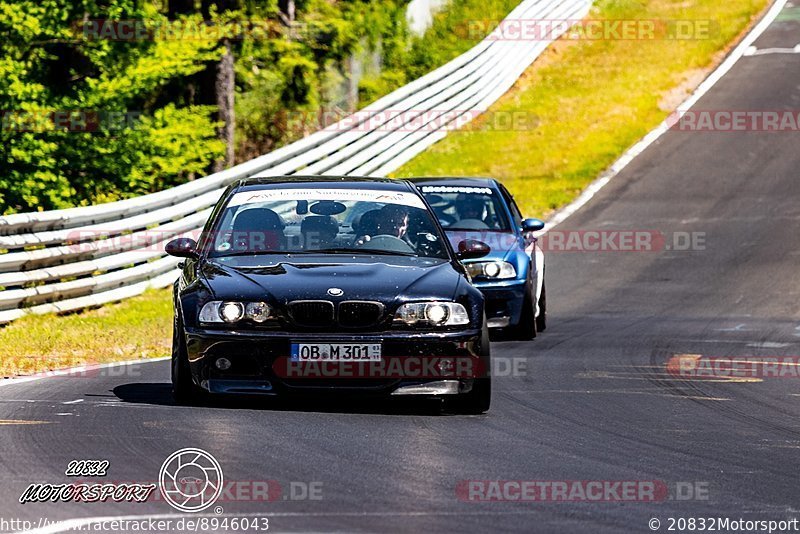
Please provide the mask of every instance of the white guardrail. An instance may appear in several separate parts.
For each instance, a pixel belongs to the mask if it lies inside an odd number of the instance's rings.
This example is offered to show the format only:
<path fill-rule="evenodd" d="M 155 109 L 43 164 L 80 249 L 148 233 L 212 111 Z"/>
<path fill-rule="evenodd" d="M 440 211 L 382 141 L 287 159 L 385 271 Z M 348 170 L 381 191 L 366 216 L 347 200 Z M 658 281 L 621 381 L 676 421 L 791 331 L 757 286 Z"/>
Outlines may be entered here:
<path fill-rule="evenodd" d="M 353 116 L 270 153 L 215 174 L 167 190 L 122 201 L 87 207 L 17 214 L 0 217 L 0 268 L 0 324 L 8 323 L 29 313 L 67 312 L 133 297 L 149 288 L 166 287 L 176 279 L 178 260 L 164 254 L 164 245 L 172 238 L 200 230 L 225 186 L 247 177 L 301 174 L 385 176 L 446 135 L 482 113 L 505 92 L 552 41 L 541 39 L 500 39 L 490 36 L 467 52 L 439 68 L 380 99 Z M 504 20 L 559 20 L 583 18 L 591 7 L 591 0 L 523 0 Z"/>

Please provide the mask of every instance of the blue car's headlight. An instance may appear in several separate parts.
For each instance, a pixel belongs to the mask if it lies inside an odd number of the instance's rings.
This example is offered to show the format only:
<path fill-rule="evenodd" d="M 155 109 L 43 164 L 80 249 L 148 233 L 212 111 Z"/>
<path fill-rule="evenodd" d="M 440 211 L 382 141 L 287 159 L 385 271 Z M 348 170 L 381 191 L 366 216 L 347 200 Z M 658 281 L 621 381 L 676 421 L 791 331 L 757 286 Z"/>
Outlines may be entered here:
<path fill-rule="evenodd" d="M 465 263 L 465 266 L 471 277 L 476 278 L 503 279 L 509 279 L 516 278 L 517 274 L 516 270 L 513 264 L 503 261 L 481 261 L 479 262 L 473 262 Z"/>
<path fill-rule="evenodd" d="M 437 326 L 447 326 L 464 325 L 469 324 L 469 317 L 464 306 L 458 303 L 450 302 L 440 302 L 435 302 L 410 303 L 401 305 L 398 309 L 395 315 L 395 322 L 404 323 L 408 325 L 414 325 L 419 324 Z"/>

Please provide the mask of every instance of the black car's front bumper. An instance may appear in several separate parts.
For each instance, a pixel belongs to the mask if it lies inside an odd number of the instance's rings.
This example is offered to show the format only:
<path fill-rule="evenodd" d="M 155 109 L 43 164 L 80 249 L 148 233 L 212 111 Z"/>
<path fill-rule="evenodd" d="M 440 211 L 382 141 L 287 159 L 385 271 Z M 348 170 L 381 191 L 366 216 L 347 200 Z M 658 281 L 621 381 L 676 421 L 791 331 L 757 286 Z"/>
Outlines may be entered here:
<path fill-rule="evenodd" d="M 211 393 L 230 394 L 262 394 L 271 395 L 309 392 L 370 393 L 380 395 L 418 395 L 433 396 L 466 393 L 470 391 L 475 378 L 488 377 L 490 361 L 481 348 L 487 346 L 480 329 L 454 332 L 431 332 L 395 331 L 365 334 L 295 333 L 268 331 L 221 330 L 186 328 L 186 346 L 194 383 Z M 324 362 L 317 365 L 290 361 L 292 342 L 319 343 L 382 343 L 382 361 L 341 364 L 337 362 Z M 228 359 L 230 367 L 224 370 L 218 369 L 217 362 L 220 358 Z"/>

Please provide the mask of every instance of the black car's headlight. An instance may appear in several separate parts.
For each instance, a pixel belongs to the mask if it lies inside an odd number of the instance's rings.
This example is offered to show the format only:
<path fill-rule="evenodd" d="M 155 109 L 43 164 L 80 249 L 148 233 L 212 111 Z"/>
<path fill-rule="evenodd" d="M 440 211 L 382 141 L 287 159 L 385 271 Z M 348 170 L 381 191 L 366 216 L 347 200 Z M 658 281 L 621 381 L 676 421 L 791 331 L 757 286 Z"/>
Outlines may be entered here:
<path fill-rule="evenodd" d="M 203 323 L 236 323 L 244 319 L 247 319 L 257 323 L 263 323 L 271 317 L 271 308 L 265 302 L 251 302 L 245 303 L 234 301 L 209 301 L 201 309 L 199 316 L 199 321 Z"/>
<path fill-rule="evenodd" d="M 469 324 L 469 317 L 464 306 L 458 303 L 450 302 L 437 302 L 406 303 L 400 306 L 395 315 L 395 322 L 411 325 L 422 324 L 436 326 L 447 326 L 464 325 Z"/>
<path fill-rule="evenodd" d="M 517 274 L 516 270 L 513 264 L 503 261 L 484 261 L 480 262 L 470 262 L 464 264 L 471 277 L 476 278 L 505 279 L 509 279 L 516 278 Z"/>

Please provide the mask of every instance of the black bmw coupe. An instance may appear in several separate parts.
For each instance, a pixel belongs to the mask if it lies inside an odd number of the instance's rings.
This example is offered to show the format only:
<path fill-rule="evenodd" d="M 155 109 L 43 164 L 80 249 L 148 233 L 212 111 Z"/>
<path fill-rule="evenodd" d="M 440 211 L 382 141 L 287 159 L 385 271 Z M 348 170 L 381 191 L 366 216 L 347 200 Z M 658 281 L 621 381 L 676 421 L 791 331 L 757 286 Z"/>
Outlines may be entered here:
<path fill-rule="evenodd" d="M 167 253 L 186 259 L 174 288 L 175 311 L 171 378 L 176 401 L 190 403 L 208 394 L 248 394 L 283 395 L 330 392 L 363 395 L 438 397 L 444 399 L 451 409 L 465 413 L 483 413 L 491 406 L 490 347 L 482 293 L 472 285 L 461 260 L 485 256 L 491 251 L 483 242 L 464 240 L 454 250 L 425 199 L 410 182 L 369 178 L 309 177 L 248 178 L 231 185 L 220 198 L 197 242 L 184 236 L 168 243 Z"/>

